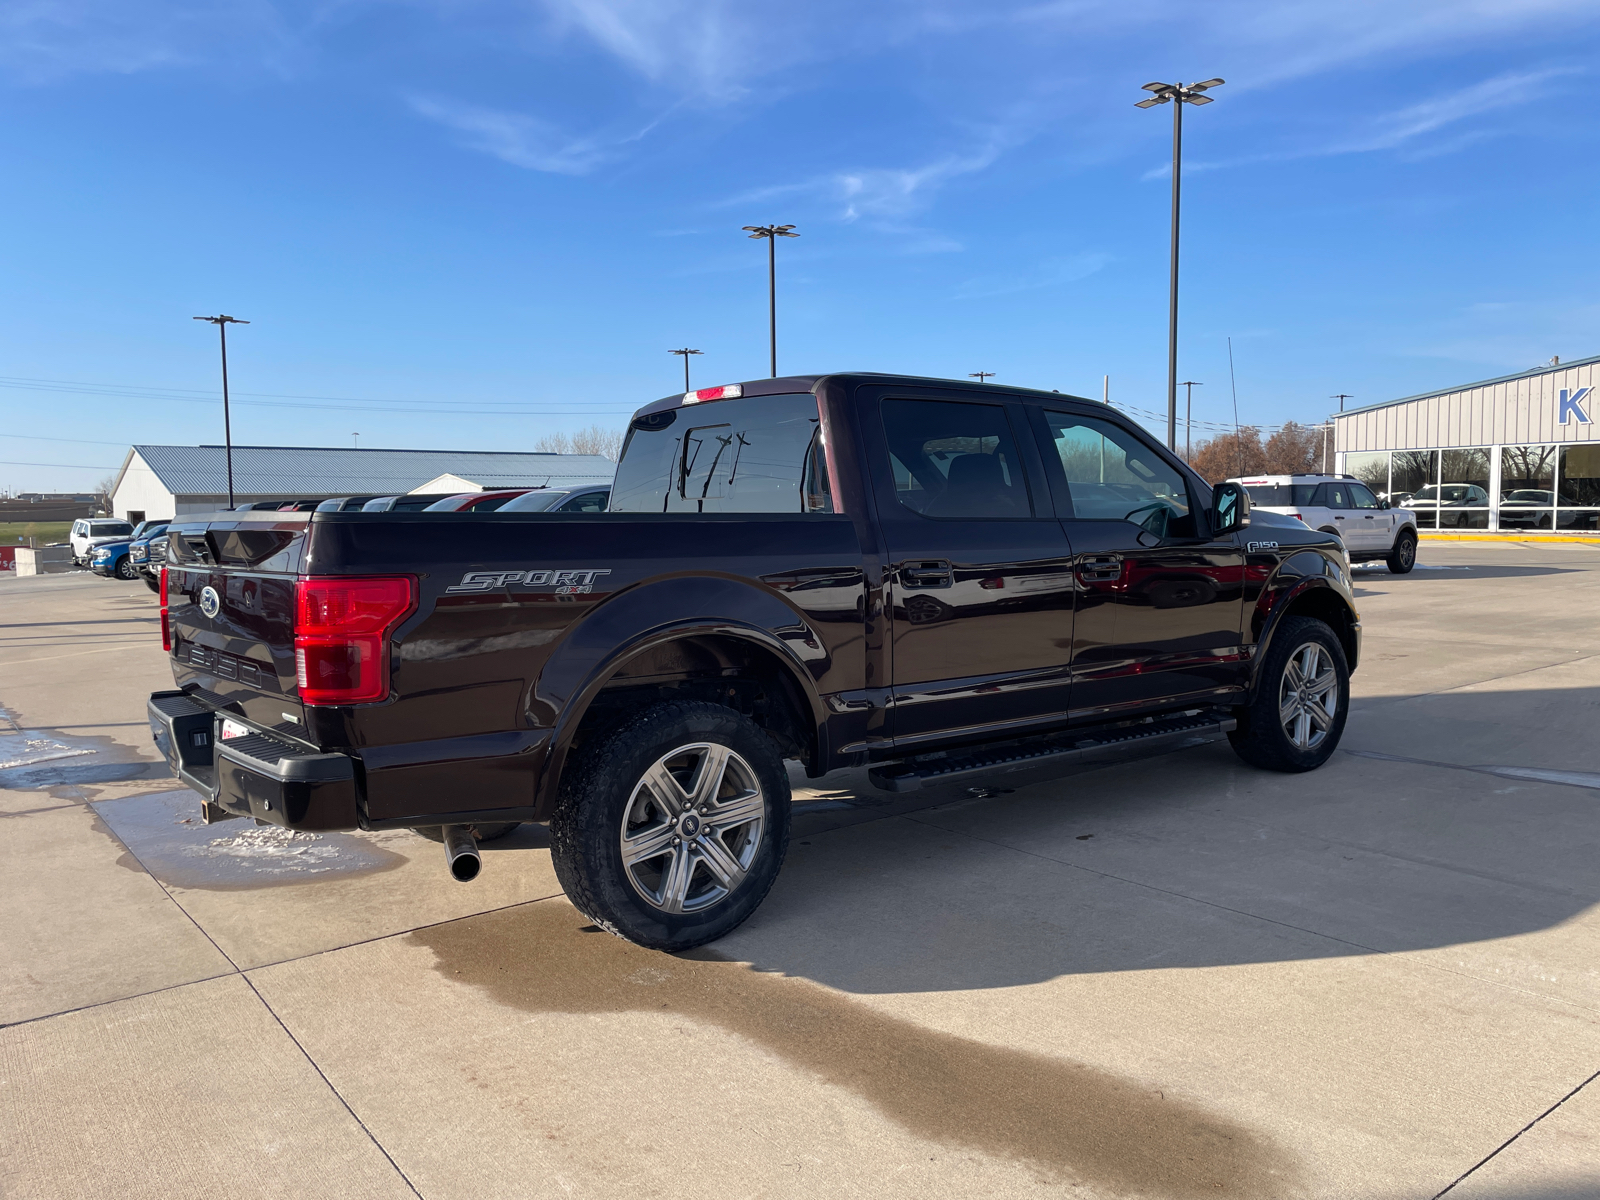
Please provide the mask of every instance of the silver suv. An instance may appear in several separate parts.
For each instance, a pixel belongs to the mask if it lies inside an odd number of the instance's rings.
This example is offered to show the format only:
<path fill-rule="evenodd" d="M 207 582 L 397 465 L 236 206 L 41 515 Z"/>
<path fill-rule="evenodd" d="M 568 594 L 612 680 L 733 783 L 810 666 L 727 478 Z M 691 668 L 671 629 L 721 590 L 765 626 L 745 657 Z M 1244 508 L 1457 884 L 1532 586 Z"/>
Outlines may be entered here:
<path fill-rule="evenodd" d="M 1266 475 L 1233 479 L 1249 492 L 1253 509 L 1263 509 L 1299 519 L 1308 526 L 1340 537 L 1351 563 L 1383 558 L 1392 573 L 1405 574 L 1414 568 L 1418 541 L 1416 515 L 1408 509 L 1392 507 L 1351 475 Z"/>

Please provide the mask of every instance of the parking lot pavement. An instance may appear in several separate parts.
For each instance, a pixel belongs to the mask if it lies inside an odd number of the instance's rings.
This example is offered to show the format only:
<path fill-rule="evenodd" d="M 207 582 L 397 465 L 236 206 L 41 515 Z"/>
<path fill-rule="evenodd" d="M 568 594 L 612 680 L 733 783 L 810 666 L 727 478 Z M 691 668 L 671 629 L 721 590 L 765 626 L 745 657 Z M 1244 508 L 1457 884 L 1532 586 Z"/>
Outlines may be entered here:
<path fill-rule="evenodd" d="M 145 588 L 76 576 L 0 582 L 0 700 L 14 720 L 0 771 L 5 926 L 0 952 L 0 1194 L 17 1197 L 222 1195 L 491 1196 L 733 1195 L 1282 1197 L 1561 1200 L 1600 1195 L 1600 749 L 1600 550 L 1589 546 L 1429 544 L 1414 575 L 1357 569 L 1366 641 L 1343 750 L 1321 771 L 1293 778 L 1248 770 L 1221 743 L 1052 777 L 1020 770 L 969 788 L 888 797 L 848 771 L 799 789 L 790 861 L 753 920 L 714 948 L 674 958 L 640 950 L 588 928 L 557 893 L 540 829 L 529 826 L 495 848 L 470 888 L 447 879 L 438 847 L 407 833 L 296 838 L 236 821 L 208 828 L 152 755 L 142 717 L 145 693 L 170 684 Z"/>

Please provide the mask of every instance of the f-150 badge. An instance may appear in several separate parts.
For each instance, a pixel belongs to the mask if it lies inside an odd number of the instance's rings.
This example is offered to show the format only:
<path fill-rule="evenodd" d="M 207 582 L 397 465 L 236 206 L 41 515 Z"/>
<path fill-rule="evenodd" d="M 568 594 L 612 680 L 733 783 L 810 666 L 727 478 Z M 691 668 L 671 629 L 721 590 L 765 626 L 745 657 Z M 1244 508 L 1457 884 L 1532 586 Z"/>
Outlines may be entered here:
<path fill-rule="evenodd" d="M 1247 544 L 1247 552 L 1253 553 L 1265 551 L 1276 550 L 1279 548 L 1279 543 L 1275 541 L 1252 541 Z"/>
<path fill-rule="evenodd" d="M 464 575 L 459 583 L 446 588 L 446 593 L 474 593 L 519 584 L 536 587 L 552 586 L 555 594 L 584 594 L 592 592 L 595 579 L 611 574 L 611 569 L 583 569 L 579 570 L 528 570 L 469 572 Z"/>

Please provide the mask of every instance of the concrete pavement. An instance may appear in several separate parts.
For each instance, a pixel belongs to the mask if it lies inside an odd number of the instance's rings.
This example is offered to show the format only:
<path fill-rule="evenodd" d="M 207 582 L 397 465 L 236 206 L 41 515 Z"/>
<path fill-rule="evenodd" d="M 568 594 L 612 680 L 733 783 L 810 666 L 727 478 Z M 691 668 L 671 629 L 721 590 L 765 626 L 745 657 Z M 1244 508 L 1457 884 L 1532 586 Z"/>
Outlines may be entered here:
<path fill-rule="evenodd" d="M 1019 770 L 976 797 L 960 786 L 889 798 L 849 771 L 798 791 L 795 836 L 785 873 L 756 917 L 717 947 L 676 958 L 643 951 L 589 929 L 558 894 L 540 829 L 529 826 L 487 853 L 483 876 L 468 888 L 448 880 L 439 847 L 405 832 L 297 838 L 237 822 L 206 828 L 154 758 L 142 720 L 145 693 L 169 684 L 149 594 L 141 586 L 70 575 L 0 582 L 0 697 L 17 729 L 0 744 L 1 846 L 5 921 L 0 946 L 0 1194 L 17 1197 L 222 1195 L 457 1196 L 1193 1196 L 1577 1200 L 1600 1191 L 1600 846 L 1600 549 L 1583 545 L 1428 544 L 1416 574 L 1356 573 L 1367 639 L 1344 748 L 1321 772 L 1289 778 L 1246 769 L 1223 743 L 1049 778 Z"/>

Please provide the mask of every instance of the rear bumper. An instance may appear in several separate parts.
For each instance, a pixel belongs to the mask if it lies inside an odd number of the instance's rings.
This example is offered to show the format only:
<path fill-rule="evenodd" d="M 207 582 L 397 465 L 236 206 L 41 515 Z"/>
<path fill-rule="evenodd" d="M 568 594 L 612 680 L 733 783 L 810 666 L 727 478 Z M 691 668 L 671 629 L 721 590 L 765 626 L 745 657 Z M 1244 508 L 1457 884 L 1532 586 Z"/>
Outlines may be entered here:
<path fill-rule="evenodd" d="M 222 714 L 203 705 L 185 691 L 164 691 L 150 695 L 147 711 L 155 744 L 179 778 L 204 798 L 207 821 L 247 817 L 297 830 L 345 830 L 359 828 L 355 762 L 348 754 L 311 752 L 260 732 L 223 742 L 220 737 Z"/>

